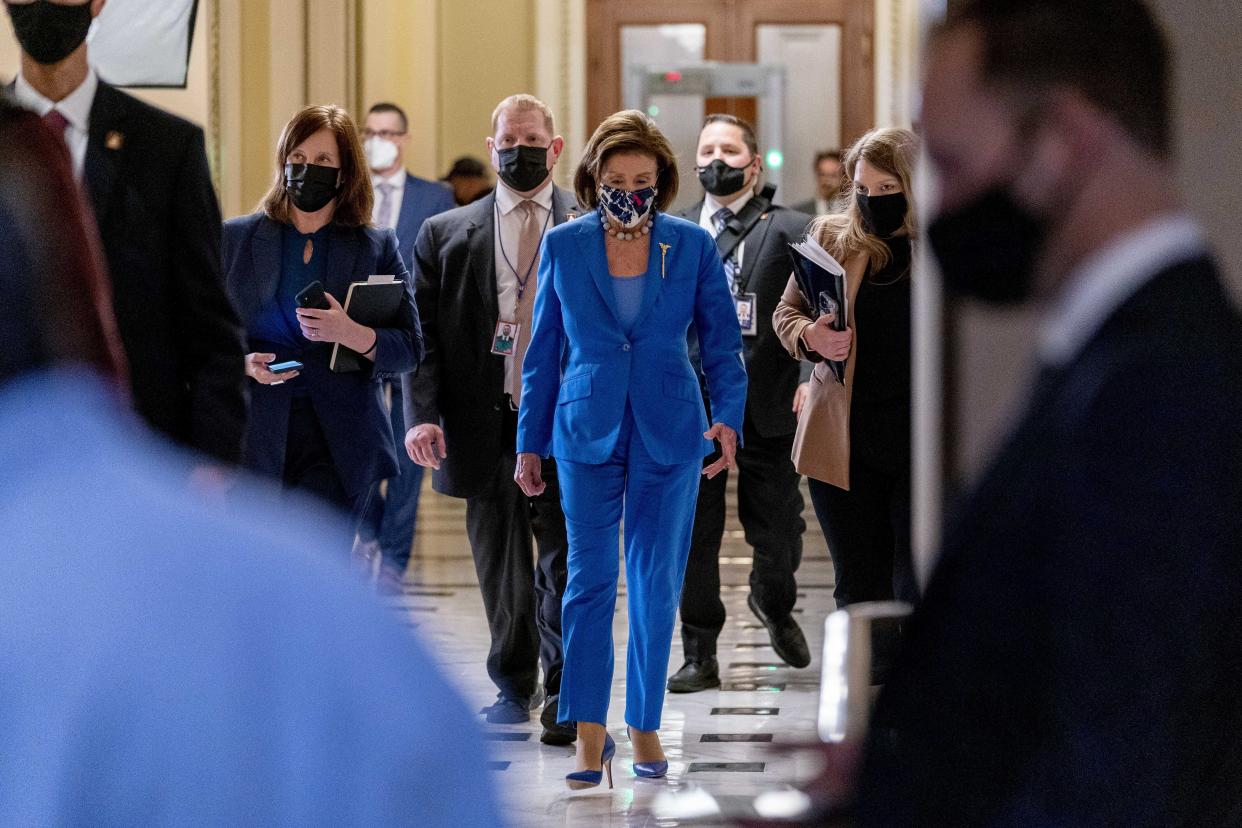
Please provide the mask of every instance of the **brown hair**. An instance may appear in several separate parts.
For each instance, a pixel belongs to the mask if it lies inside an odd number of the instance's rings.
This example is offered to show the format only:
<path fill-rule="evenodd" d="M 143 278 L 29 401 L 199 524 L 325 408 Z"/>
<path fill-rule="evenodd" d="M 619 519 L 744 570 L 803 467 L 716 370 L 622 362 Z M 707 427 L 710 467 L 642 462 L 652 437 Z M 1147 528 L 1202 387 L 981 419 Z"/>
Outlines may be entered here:
<path fill-rule="evenodd" d="M 815 154 L 813 165 L 813 170 L 818 171 L 819 165 L 826 160 L 831 160 L 839 164 L 842 164 L 842 155 L 840 151 L 834 150 L 821 150 Z"/>
<path fill-rule="evenodd" d="M 972 28 L 979 32 L 981 44 L 980 77 L 1026 99 L 1057 87 L 1068 87 L 1078 91 L 1096 106 L 1116 119 L 1136 142 L 1159 157 L 1168 157 L 1172 146 L 1170 56 L 1165 36 L 1146 5 L 1138 0 L 970 0 L 956 5 L 933 35 L 935 39 Z"/>
<path fill-rule="evenodd" d="M 852 183 L 859 160 L 865 159 L 871 166 L 898 179 L 909 205 L 902 231 L 912 238 L 916 235 L 917 225 L 913 185 L 913 170 L 917 154 L 917 137 L 906 129 L 883 128 L 870 131 L 851 147 L 844 156 L 843 163 L 847 177 Z M 823 248 L 837 259 L 842 260 L 860 252 L 865 252 L 875 267 L 884 267 L 890 255 L 884 241 L 866 230 L 852 187 L 848 187 L 838 205 L 840 212 L 818 218 L 810 226 L 808 234 L 817 239 Z"/>
<path fill-rule="evenodd" d="M 574 179 L 575 193 L 580 204 L 593 209 L 598 206 L 598 185 L 600 174 L 608 158 L 619 153 L 633 153 L 653 156 L 657 163 L 657 175 L 655 209 L 662 211 L 676 199 L 679 180 L 676 155 L 667 139 L 652 119 L 639 110 L 625 110 L 609 116 L 601 123 L 587 143 Z"/>
<path fill-rule="evenodd" d="M 530 94 L 521 93 L 509 96 L 502 100 L 493 111 L 491 122 L 493 136 L 496 132 L 500 116 L 506 111 L 511 110 L 517 113 L 534 110 L 540 112 L 544 120 L 544 125 L 550 139 L 556 136 L 554 117 L 551 108 L 541 100 Z"/>
<path fill-rule="evenodd" d="M 374 200 L 369 172 L 355 122 L 345 109 L 335 105 L 314 105 L 306 108 L 295 114 L 284 128 L 278 141 L 276 155 L 276 173 L 271 187 L 259 206 L 269 218 L 282 223 L 291 223 L 292 204 L 285 190 L 284 168 L 288 157 L 297 147 L 319 131 L 326 129 L 334 134 L 340 158 L 340 186 L 332 222 L 347 227 L 360 227 L 370 225 Z"/>
<path fill-rule="evenodd" d="M 706 116 L 702 125 L 701 130 L 714 123 L 721 123 L 737 127 L 740 131 L 744 142 L 753 156 L 758 156 L 758 145 L 756 133 L 753 125 L 746 120 L 731 114 L 715 113 Z"/>

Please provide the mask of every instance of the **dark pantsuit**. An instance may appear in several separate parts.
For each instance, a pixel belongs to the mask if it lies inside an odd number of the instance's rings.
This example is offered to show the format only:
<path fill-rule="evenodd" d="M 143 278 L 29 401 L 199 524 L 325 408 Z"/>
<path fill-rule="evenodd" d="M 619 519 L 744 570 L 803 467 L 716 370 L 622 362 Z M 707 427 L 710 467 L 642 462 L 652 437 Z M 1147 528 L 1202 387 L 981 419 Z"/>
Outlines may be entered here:
<path fill-rule="evenodd" d="M 348 536 L 343 538 L 344 548 L 349 549 L 353 541 L 353 537 L 373 495 L 374 486 L 355 496 L 348 494 L 333 460 L 328 443 L 310 400 L 305 398 L 294 399 L 291 406 L 282 483 L 285 489 L 306 493 L 335 508 L 348 517 Z"/>
<path fill-rule="evenodd" d="M 895 443 L 900 447 L 900 438 L 891 442 L 869 439 L 860 427 L 851 440 L 850 491 L 809 478 L 811 499 L 828 544 L 836 579 L 834 598 L 838 607 L 865 601 L 896 599 L 916 604 L 918 591 L 911 555 L 911 486 L 908 451 L 891 451 L 888 447 Z"/>
<path fill-rule="evenodd" d="M 400 398 L 400 384 L 388 383 L 391 396 L 390 416 L 398 456 L 399 475 L 388 480 L 385 497 L 381 497 L 377 491 L 368 506 L 360 528 L 362 541 L 377 541 L 385 564 L 398 574 L 405 573 L 411 554 L 417 513 L 424 473 L 423 467 L 413 462 L 404 448 L 405 429 L 403 408 Z"/>
<path fill-rule="evenodd" d="M 520 700 L 529 699 L 535 691 L 539 662 L 543 663 L 545 692 L 548 697 L 559 695 L 562 669 L 561 600 L 566 582 L 567 539 L 555 461 L 543 460 L 542 473 L 547 489 L 537 498 L 526 498 L 514 481 L 516 456 L 511 443 L 517 420 L 506 424 L 510 439 L 509 447 L 501 455 L 491 482 L 480 494 L 467 498 L 466 525 L 492 639 L 487 661 L 488 674 L 503 695 Z"/>
<path fill-rule="evenodd" d="M 764 438 L 757 433 L 748 418 L 744 426 L 744 445 L 738 452 L 738 514 L 754 556 L 749 585 L 760 607 L 771 619 L 788 617 L 796 601 L 795 573 L 801 561 L 804 505 L 791 456 L 793 435 Z M 696 508 L 692 541 L 680 606 L 683 645 L 686 659 L 695 661 L 716 655 L 716 641 L 727 616 L 720 595 L 719 555 L 725 526 L 727 471 L 710 480 L 701 478 Z M 720 454 L 713 454 L 704 464 L 716 461 Z"/>

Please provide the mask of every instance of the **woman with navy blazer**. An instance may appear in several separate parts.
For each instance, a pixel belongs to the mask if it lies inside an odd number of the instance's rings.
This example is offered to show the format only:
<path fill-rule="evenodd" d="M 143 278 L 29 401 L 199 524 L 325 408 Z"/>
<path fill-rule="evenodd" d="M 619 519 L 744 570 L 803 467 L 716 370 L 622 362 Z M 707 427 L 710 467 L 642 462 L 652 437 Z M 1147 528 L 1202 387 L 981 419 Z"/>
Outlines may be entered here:
<path fill-rule="evenodd" d="M 222 238 L 226 288 L 245 326 L 248 342 L 245 372 L 254 381 L 242 463 L 255 471 L 281 479 L 284 488 L 306 491 L 351 514 L 356 524 L 376 483 L 397 473 L 394 437 L 381 394 L 380 378 L 414 370 L 424 353 L 417 311 L 393 230 L 370 226 L 373 196 L 365 158 L 353 119 L 337 106 L 311 106 L 296 114 L 284 129 L 278 143 L 276 179 L 257 213 L 226 222 Z M 352 321 L 341 308 L 351 282 L 364 281 L 373 274 L 395 275 L 407 288 L 392 327 L 370 328 Z M 362 371 L 335 373 L 328 367 L 335 342 L 364 356 Z M 300 308 L 296 296 L 315 282 L 323 284 L 326 309 Z M 301 369 L 274 374 L 268 366 L 285 361 L 301 362 Z"/>
<path fill-rule="evenodd" d="M 647 115 L 631 109 L 608 117 L 590 139 L 575 178 L 578 199 L 598 210 L 548 231 L 541 254 L 531 336 L 525 357 L 519 418 L 517 482 L 529 497 L 543 491 L 539 458 L 557 458 L 569 544 L 568 581 L 563 604 L 564 667 L 559 704 L 560 721 L 577 721 L 577 770 L 566 777 L 570 788 L 598 786 L 616 748 L 605 726 L 613 671 L 612 620 L 617 592 L 619 526 L 623 516 L 630 618 L 625 714 L 637 776 L 662 777 L 668 769 L 658 736 L 673 627 L 689 550 L 700 472 L 711 477 L 732 466 L 745 405 L 746 380 L 740 331 L 729 285 L 711 236 L 697 225 L 659 211 L 675 199 L 678 179 L 675 153 Z M 710 427 L 687 349 L 687 332 L 692 323 L 697 329 L 715 422 Z M 713 451 L 713 439 L 720 441 L 722 459 L 702 470 L 702 459 Z"/>

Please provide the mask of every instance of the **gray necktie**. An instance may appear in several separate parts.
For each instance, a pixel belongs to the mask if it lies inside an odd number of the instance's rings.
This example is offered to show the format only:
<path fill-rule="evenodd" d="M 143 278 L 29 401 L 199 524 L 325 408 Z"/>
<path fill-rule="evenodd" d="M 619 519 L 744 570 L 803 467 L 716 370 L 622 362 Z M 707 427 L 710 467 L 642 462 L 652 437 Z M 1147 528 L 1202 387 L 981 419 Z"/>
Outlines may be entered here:
<path fill-rule="evenodd" d="M 394 185 L 388 182 L 384 182 L 378 185 L 378 189 L 380 193 L 380 199 L 379 210 L 377 218 L 377 224 L 383 227 L 395 227 L 392 214 Z"/>

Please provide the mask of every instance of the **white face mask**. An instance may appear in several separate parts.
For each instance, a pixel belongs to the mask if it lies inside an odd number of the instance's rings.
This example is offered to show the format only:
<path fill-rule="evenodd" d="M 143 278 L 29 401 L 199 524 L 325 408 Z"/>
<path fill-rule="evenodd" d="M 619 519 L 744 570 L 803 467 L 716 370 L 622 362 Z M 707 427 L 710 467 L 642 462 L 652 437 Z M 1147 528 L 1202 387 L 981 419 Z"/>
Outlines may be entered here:
<path fill-rule="evenodd" d="M 389 169 L 398 158 L 398 148 L 394 142 L 377 137 L 372 137 L 365 142 L 364 147 L 371 170 L 378 172 Z"/>

